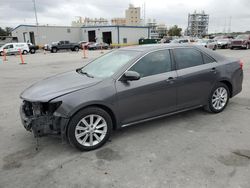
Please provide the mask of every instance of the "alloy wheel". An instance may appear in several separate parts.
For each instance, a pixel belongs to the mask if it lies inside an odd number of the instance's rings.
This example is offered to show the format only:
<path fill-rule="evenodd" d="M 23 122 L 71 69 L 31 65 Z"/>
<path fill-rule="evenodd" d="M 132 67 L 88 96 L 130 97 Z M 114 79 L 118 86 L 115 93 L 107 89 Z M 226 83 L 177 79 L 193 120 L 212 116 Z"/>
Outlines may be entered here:
<path fill-rule="evenodd" d="M 99 115 L 95 114 L 90 114 L 81 119 L 77 124 L 75 128 L 75 137 L 78 143 L 86 147 L 98 145 L 105 137 L 107 132 L 108 126 L 107 128 L 107 123 L 103 117 Z"/>
<path fill-rule="evenodd" d="M 228 94 L 227 90 L 223 87 L 218 87 L 220 88 L 217 88 L 214 92 L 212 96 L 212 105 L 214 109 L 219 110 L 220 110 L 225 107 L 226 104 L 228 99 Z"/>

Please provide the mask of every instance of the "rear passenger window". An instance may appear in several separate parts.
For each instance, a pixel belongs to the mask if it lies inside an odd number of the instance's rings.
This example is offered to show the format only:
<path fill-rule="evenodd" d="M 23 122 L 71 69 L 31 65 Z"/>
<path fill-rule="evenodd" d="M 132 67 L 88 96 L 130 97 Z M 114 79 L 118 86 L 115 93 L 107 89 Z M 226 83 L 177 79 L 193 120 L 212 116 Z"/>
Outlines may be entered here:
<path fill-rule="evenodd" d="M 212 63 L 216 61 L 214 59 L 210 57 L 205 54 L 203 54 L 204 65 L 205 64 Z"/>
<path fill-rule="evenodd" d="M 203 58 L 201 52 L 198 51 L 194 49 L 190 48 L 178 48 L 174 50 L 175 59 L 177 64 L 177 68 L 179 69 L 183 69 L 191 67 L 198 66 L 203 64 Z"/>
<path fill-rule="evenodd" d="M 161 51 L 152 52 L 148 54 L 141 59 L 129 70 L 134 71 L 135 71 L 139 73 L 141 77 L 145 77 L 149 76 L 163 73 L 168 72 L 172 70 L 171 63 L 170 53 L 169 50 L 159 50 Z"/>

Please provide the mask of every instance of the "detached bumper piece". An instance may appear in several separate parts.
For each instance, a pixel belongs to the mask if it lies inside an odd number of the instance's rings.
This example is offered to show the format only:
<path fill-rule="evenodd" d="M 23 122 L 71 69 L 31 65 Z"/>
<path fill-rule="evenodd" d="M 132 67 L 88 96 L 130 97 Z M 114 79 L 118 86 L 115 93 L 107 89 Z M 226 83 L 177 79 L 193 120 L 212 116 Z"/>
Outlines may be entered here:
<path fill-rule="evenodd" d="M 34 136 L 37 137 L 41 137 L 47 135 L 59 135 L 63 133 L 65 131 L 63 131 L 68 119 L 62 117 L 54 116 L 53 113 L 60 104 L 52 103 L 42 103 L 23 101 L 23 103 L 20 108 L 20 114 L 22 122 L 22 123 L 27 131 L 29 131 L 33 132 Z"/>

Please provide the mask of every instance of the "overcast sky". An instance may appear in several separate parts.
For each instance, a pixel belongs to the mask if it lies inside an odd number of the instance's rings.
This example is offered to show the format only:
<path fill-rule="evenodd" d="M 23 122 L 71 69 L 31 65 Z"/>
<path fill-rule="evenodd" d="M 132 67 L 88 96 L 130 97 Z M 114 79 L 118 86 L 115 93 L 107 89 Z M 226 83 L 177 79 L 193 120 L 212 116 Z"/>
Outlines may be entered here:
<path fill-rule="evenodd" d="M 203 10 L 210 15 L 209 32 L 219 32 L 228 31 L 230 19 L 231 16 L 231 31 L 243 31 L 250 30 L 250 0 L 36 0 L 39 24 L 60 25 L 70 25 L 72 20 L 76 19 L 76 16 L 89 17 L 103 17 L 109 19 L 113 17 L 125 17 L 125 10 L 130 2 L 136 6 L 142 6 L 145 1 L 146 7 L 146 19 L 150 18 L 155 19 L 159 23 L 165 23 L 168 27 L 176 24 L 184 29 L 187 27 L 188 13 L 190 13 Z M 9 26 L 14 27 L 20 24 L 35 24 L 34 8 L 33 5 L 32 0 L 0 0 L 0 27 L 4 27 Z"/>

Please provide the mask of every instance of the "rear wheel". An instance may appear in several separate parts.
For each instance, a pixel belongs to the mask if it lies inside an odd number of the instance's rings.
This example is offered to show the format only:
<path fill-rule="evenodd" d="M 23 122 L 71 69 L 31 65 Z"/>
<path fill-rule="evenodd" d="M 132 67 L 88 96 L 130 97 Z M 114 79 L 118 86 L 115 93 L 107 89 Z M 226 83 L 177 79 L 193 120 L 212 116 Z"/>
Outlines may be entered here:
<path fill-rule="evenodd" d="M 1 50 L 0 55 L 3 56 L 4 54 L 3 50 L 2 52 Z"/>
<path fill-rule="evenodd" d="M 28 51 L 27 50 L 23 50 L 22 54 L 25 55 L 29 54 L 28 53 Z"/>
<path fill-rule="evenodd" d="M 112 120 L 110 116 L 107 112 L 102 109 L 95 107 L 89 107 L 78 112 L 71 120 L 69 124 L 68 131 L 68 138 L 70 143 L 77 148 L 82 151 L 87 151 L 96 149 L 102 146 L 109 139 L 112 129 Z"/>
<path fill-rule="evenodd" d="M 229 48 L 232 50 L 235 48 L 233 47 Z"/>
<path fill-rule="evenodd" d="M 217 48 L 216 44 L 213 49 L 215 51 Z"/>
<path fill-rule="evenodd" d="M 205 106 L 205 110 L 206 110 L 213 113 L 219 113 L 223 111 L 226 107 L 228 103 L 230 95 L 230 93 L 228 87 L 223 83 L 218 83 L 213 89 L 210 95 L 208 100 L 208 104 Z"/>

